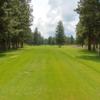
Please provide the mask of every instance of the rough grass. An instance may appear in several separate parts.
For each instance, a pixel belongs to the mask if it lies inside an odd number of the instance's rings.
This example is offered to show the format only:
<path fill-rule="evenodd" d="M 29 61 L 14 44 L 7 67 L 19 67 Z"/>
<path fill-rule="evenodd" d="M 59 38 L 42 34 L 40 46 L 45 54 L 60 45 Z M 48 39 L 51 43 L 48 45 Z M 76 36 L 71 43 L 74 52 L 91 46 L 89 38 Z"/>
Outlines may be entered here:
<path fill-rule="evenodd" d="M 5 53 L 0 53 L 0 100 L 100 100 L 100 58 L 94 53 L 90 53 L 87 51 L 79 48 L 68 46 L 62 48 L 45 46 L 40 46 L 38 47 L 26 47 L 23 49 L 17 51 L 13 51 Z"/>

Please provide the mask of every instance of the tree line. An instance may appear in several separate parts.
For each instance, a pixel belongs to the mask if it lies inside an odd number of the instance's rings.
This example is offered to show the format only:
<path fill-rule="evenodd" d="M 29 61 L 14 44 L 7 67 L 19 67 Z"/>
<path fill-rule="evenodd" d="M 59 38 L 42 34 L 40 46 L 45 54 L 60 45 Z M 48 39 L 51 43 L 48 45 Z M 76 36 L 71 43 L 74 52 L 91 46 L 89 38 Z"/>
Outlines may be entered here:
<path fill-rule="evenodd" d="M 30 28 L 32 18 L 31 13 L 31 9 L 29 5 L 29 1 L 25 0 L 0 0 L 0 50 L 6 50 L 13 49 L 22 48 L 23 46 L 24 41 L 30 32 L 31 31 Z"/>
<path fill-rule="evenodd" d="M 76 29 L 77 33 L 77 43 L 81 44 L 83 47 L 83 45 L 87 45 L 89 51 L 93 51 L 91 50 L 95 51 L 98 50 L 100 55 L 100 0 L 80 0 L 78 3 L 78 9 L 77 7 L 76 11 L 79 15 L 79 19 L 80 19 Z"/>
<path fill-rule="evenodd" d="M 60 48 L 62 45 L 71 44 L 75 44 L 75 40 L 73 36 L 72 35 L 70 36 L 66 36 L 64 30 L 63 22 L 61 21 L 59 21 L 57 25 L 56 30 L 54 34 L 56 35 L 52 36 L 47 37 L 49 38 L 44 38 L 41 34 L 41 32 L 39 32 L 38 28 L 35 28 L 34 32 L 32 33 L 31 34 L 31 38 L 27 41 L 25 42 L 32 45 L 58 45 Z"/>

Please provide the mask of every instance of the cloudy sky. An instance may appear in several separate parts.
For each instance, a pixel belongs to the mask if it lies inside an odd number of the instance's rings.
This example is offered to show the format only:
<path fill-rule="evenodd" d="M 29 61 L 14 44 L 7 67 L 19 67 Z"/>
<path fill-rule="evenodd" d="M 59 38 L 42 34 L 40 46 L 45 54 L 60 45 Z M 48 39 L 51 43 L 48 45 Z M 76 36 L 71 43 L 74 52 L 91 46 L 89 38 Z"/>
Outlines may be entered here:
<path fill-rule="evenodd" d="M 39 30 L 44 37 L 48 37 L 49 35 L 53 35 L 51 36 L 55 35 L 55 31 L 57 24 L 58 21 L 61 20 L 63 21 L 64 26 L 66 35 L 71 35 L 75 36 L 75 28 L 78 21 L 78 16 L 74 10 L 77 6 L 77 2 L 80 0 L 32 0 L 33 10 L 34 10 L 33 12 L 34 20 L 32 28 L 33 31 L 35 27 L 38 27 Z"/>

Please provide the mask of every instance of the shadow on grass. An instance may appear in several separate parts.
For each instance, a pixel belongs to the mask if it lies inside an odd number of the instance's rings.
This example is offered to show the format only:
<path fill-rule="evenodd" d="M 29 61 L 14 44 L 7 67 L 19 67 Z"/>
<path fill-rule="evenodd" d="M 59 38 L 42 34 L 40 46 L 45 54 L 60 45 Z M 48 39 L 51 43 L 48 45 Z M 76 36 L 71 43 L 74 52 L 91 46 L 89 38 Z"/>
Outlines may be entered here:
<path fill-rule="evenodd" d="M 87 50 L 80 50 L 79 53 L 80 51 L 80 56 L 76 56 L 80 59 L 81 59 L 95 62 L 100 63 L 100 55 L 99 57 L 98 53 L 92 51 L 90 52 Z"/>
<path fill-rule="evenodd" d="M 78 51 L 82 54 L 97 54 L 97 53 L 93 51 L 89 51 L 86 49 L 82 49 Z"/>
<path fill-rule="evenodd" d="M 0 53 L 0 58 L 6 56 L 6 54 L 1 52 Z"/>
<path fill-rule="evenodd" d="M 7 56 L 7 53 L 16 52 L 19 50 L 22 50 L 22 48 L 18 48 L 20 49 L 12 49 L 5 51 L 0 51 L 0 58 Z M 10 55 L 12 55 L 11 53 Z"/>

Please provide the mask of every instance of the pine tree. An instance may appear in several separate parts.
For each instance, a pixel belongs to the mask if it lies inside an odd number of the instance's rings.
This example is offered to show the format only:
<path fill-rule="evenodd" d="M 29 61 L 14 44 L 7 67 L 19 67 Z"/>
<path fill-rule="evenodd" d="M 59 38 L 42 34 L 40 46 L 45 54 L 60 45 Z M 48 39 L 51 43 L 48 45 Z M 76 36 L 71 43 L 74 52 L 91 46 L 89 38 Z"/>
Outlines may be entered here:
<path fill-rule="evenodd" d="M 61 47 L 63 44 L 64 46 L 65 40 L 64 27 L 62 21 L 59 21 L 56 29 L 56 42 L 59 47 Z"/>
<path fill-rule="evenodd" d="M 71 34 L 70 40 L 70 44 L 74 44 L 74 40 L 75 41 L 73 36 Z"/>
<path fill-rule="evenodd" d="M 29 31 L 30 31 L 31 19 L 31 12 L 29 4 L 26 0 L 3 0 L 1 1 L 0 2 L 0 50 L 7 50 L 12 48 L 16 49 L 20 47 L 23 47 L 23 43 L 25 39 L 26 38 Z"/>
<path fill-rule="evenodd" d="M 44 39 L 41 35 L 41 34 L 38 30 L 38 28 L 35 28 L 35 30 L 33 34 L 33 44 L 35 45 L 39 45 L 43 44 L 44 40 Z"/>
<path fill-rule="evenodd" d="M 96 38 L 97 38 L 96 35 L 96 29 L 97 25 L 96 27 L 97 22 L 98 8 L 99 0 L 80 0 L 80 2 L 79 2 L 77 10 L 76 9 L 77 12 L 80 16 L 80 20 L 81 26 L 85 29 L 83 33 L 82 31 L 83 35 L 85 32 L 85 36 L 87 37 L 85 37 L 88 41 L 88 50 L 91 51 L 92 49 L 92 43 L 93 45 L 93 50 L 95 50 Z M 100 16 L 99 17 L 100 19 Z"/>

